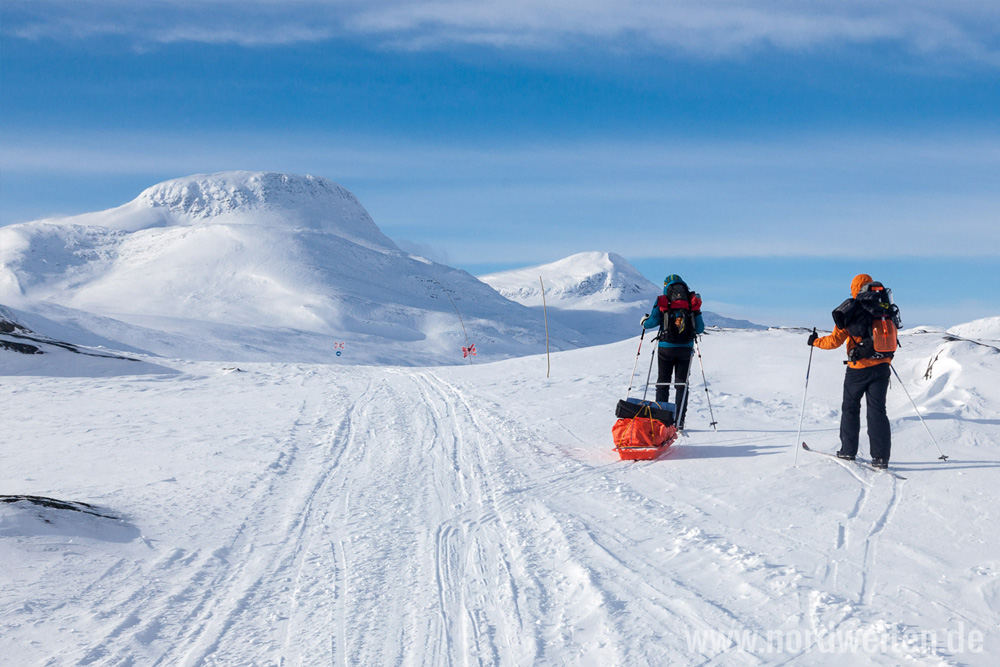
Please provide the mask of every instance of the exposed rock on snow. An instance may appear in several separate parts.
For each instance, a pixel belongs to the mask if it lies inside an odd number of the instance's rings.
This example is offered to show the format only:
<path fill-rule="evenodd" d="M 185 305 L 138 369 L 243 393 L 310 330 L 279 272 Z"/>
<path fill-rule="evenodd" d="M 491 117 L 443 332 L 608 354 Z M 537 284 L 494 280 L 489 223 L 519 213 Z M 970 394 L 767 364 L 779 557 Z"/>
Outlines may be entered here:
<path fill-rule="evenodd" d="M 0 305 L 0 375 L 106 376 L 155 373 L 176 374 L 174 370 L 126 356 L 129 350 L 122 350 L 119 343 L 102 338 L 73 327 L 55 323 L 40 316 L 28 314 Z M 44 359 L 24 359 L 25 354 L 34 357 L 44 355 Z"/>
<path fill-rule="evenodd" d="M 76 354 L 129 361 L 137 360 L 108 353 L 103 354 L 85 350 L 75 344 L 61 341 L 36 333 L 27 327 L 15 321 L 13 313 L 7 308 L 0 306 L 0 347 L 24 354 L 45 354 L 45 348 L 60 348 Z M 29 341 L 27 344 L 21 341 Z"/>
<path fill-rule="evenodd" d="M 59 536 L 90 539 L 108 542 L 130 542 L 140 537 L 141 533 L 136 527 L 105 509 L 83 502 L 61 500 L 53 498 L 29 495 L 0 495 L 0 537 L 14 537 Z"/>
<path fill-rule="evenodd" d="M 4 310 L 0 307 L 0 349 L 4 349 L 10 351 L 22 354 L 40 354 L 43 352 L 36 346 L 13 339 L 24 339 L 29 337 L 30 331 L 24 327 L 6 318 L 4 314 Z"/>

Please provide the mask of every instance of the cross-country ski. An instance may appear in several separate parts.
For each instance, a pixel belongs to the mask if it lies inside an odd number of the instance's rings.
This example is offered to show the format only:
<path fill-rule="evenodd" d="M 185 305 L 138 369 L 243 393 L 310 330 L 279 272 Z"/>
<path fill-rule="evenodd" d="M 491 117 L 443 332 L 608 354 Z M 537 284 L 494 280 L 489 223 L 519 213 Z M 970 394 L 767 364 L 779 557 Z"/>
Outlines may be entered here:
<path fill-rule="evenodd" d="M 804 441 L 801 448 L 812 453 L 823 455 L 833 459 L 846 465 L 853 463 L 873 471 L 878 472 L 885 473 L 901 480 L 908 479 L 893 470 L 886 468 L 880 468 L 875 466 L 869 461 L 857 458 L 853 459 L 846 459 L 839 457 L 832 453 L 817 450 L 810 448 Z"/>

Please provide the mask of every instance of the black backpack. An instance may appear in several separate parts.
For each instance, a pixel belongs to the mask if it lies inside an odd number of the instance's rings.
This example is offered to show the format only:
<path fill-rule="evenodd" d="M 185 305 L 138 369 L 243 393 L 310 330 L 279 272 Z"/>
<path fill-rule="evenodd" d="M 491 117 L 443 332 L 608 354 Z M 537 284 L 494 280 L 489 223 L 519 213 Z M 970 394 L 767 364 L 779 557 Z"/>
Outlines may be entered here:
<path fill-rule="evenodd" d="M 897 333 L 902 324 L 898 307 L 893 302 L 890 290 L 879 282 L 872 282 L 863 286 L 856 297 L 845 301 L 832 312 L 835 324 L 860 341 L 852 349 L 849 355 L 850 360 L 892 358 L 898 344 Z"/>
<path fill-rule="evenodd" d="M 701 300 L 698 294 L 690 290 L 686 284 L 680 281 L 669 284 L 665 294 L 658 297 L 657 305 L 662 314 L 662 321 L 660 338 L 672 344 L 683 344 L 692 343 L 696 335 L 694 314 L 700 311 Z"/>

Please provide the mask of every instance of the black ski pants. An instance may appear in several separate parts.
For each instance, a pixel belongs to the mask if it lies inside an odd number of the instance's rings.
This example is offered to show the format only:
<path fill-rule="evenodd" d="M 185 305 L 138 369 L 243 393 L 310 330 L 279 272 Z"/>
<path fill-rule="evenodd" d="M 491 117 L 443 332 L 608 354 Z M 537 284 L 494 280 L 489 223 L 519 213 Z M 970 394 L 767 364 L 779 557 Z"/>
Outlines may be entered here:
<path fill-rule="evenodd" d="M 677 411 L 677 422 L 678 428 L 683 428 L 687 405 L 684 399 L 687 389 L 688 379 L 693 352 L 693 348 L 673 348 L 660 346 L 658 350 L 658 375 L 656 391 L 656 402 L 669 402 L 670 382 L 677 383 L 675 404 Z"/>
<path fill-rule="evenodd" d="M 866 399 L 867 429 L 871 458 L 888 461 L 890 457 L 891 441 L 890 426 L 886 411 L 886 400 L 891 372 L 888 362 L 860 369 L 847 368 L 844 384 L 841 423 L 840 429 L 841 453 L 856 456 L 859 446 L 861 399 L 863 395 Z"/>

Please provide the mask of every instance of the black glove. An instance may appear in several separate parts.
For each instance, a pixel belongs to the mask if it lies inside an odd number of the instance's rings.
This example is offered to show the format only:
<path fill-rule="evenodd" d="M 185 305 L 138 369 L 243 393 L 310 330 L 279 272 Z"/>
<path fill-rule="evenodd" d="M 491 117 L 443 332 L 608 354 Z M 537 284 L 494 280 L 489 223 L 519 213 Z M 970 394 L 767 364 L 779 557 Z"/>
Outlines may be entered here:
<path fill-rule="evenodd" d="M 819 337 L 815 329 L 814 329 L 808 339 L 808 344 L 811 348 L 813 346 L 815 342 Z"/>

